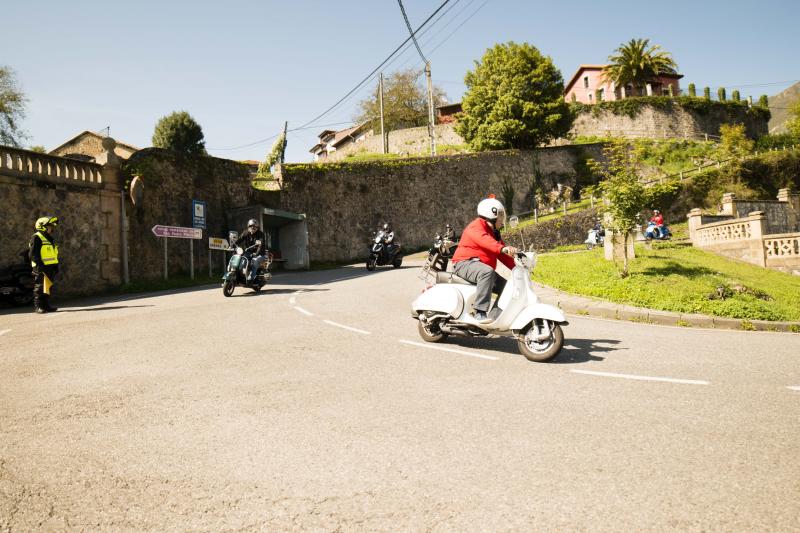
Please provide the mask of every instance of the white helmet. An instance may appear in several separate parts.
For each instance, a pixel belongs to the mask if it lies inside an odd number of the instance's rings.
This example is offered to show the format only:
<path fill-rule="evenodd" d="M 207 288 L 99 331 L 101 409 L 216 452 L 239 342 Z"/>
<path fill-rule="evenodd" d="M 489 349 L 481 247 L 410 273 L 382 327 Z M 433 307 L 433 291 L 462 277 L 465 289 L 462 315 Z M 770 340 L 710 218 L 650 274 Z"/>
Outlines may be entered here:
<path fill-rule="evenodd" d="M 477 212 L 479 216 L 490 221 L 496 221 L 495 225 L 501 228 L 504 224 L 505 218 L 505 209 L 502 203 L 495 198 L 491 197 L 481 201 L 478 205 Z"/>

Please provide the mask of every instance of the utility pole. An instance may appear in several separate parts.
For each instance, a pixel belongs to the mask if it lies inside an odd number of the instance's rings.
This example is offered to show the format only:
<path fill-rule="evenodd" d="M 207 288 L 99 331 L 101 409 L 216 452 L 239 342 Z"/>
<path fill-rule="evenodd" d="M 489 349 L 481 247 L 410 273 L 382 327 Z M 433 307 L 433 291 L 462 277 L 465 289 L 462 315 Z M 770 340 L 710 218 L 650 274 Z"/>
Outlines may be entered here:
<path fill-rule="evenodd" d="M 379 78 L 379 96 L 380 118 L 380 122 L 382 142 L 382 153 L 384 154 L 388 153 L 388 145 L 384 127 L 384 117 L 383 94 L 383 75 L 381 71 Z"/>
<path fill-rule="evenodd" d="M 430 61 L 426 61 L 425 68 L 425 72 L 427 80 L 428 100 L 428 125 L 430 140 L 430 148 L 432 157 L 436 155 L 436 145 L 434 123 L 434 108 L 431 73 Z"/>

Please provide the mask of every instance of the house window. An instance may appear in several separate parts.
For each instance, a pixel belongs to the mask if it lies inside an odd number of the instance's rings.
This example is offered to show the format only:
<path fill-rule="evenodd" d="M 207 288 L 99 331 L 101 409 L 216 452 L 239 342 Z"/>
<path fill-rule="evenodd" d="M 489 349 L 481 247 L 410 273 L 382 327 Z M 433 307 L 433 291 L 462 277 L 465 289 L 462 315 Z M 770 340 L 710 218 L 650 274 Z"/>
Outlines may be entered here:
<path fill-rule="evenodd" d="M 584 88 L 589 88 L 589 80 L 588 76 L 585 76 L 583 79 L 584 84 Z"/>
<path fill-rule="evenodd" d="M 591 104 L 592 101 L 592 94 L 588 94 L 588 99 Z"/>
<path fill-rule="evenodd" d="M 603 90 L 602 88 L 598 90 L 598 101 L 604 101 L 605 99 L 604 92 L 604 88 Z"/>

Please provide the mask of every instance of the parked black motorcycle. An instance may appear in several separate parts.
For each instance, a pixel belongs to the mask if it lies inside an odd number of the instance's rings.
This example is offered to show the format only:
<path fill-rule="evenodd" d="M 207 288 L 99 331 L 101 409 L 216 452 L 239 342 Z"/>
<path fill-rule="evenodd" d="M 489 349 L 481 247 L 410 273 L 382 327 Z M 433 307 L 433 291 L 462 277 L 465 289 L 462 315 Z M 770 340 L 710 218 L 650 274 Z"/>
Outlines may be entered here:
<path fill-rule="evenodd" d="M 393 242 L 387 242 L 388 235 L 382 230 L 374 234 L 370 248 L 370 253 L 366 263 L 367 270 L 372 271 L 377 267 L 390 264 L 395 268 L 400 268 L 403 258 L 400 252 L 401 246 Z"/>
<path fill-rule="evenodd" d="M 28 256 L 27 251 L 23 251 L 18 254 L 22 258 L 21 262 L 5 267 L 0 270 L 0 299 L 14 306 L 23 306 L 30 305 L 33 300 L 33 295 L 34 279 Z"/>

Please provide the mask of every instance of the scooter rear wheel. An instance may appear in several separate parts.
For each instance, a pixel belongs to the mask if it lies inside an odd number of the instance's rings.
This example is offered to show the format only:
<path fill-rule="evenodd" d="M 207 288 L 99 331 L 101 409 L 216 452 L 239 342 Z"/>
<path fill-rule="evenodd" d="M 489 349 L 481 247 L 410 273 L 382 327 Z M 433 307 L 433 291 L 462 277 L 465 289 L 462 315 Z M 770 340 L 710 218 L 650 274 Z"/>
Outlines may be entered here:
<path fill-rule="evenodd" d="M 421 337 L 424 341 L 433 343 L 441 341 L 447 337 L 447 334 L 443 332 L 438 328 L 438 325 L 435 321 L 432 325 L 430 322 L 423 322 L 420 315 L 420 320 L 418 320 L 418 331 Z"/>
<path fill-rule="evenodd" d="M 374 271 L 376 266 L 377 261 L 375 257 L 369 257 L 366 263 L 366 267 L 368 271 Z"/>
<path fill-rule="evenodd" d="M 550 333 L 549 338 L 541 341 L 534 340 L 538 333 L 534 323 L 528 327 L 521 339 L 518 339 L 518 348 L 521 354 L 531 361 L 536 362 L 544 362 L 556 356 L 560 351 L 563 346 L 564 336 L 560 325 L 548 321 L 550 328 Z"/>
<path fill-rule="evenodd" d="M 223 285 L 223 294 L 225 297 L 229 297 L 233 294 L 235 286 L 234 282 L 230 280 L 226 280 Z"/>

